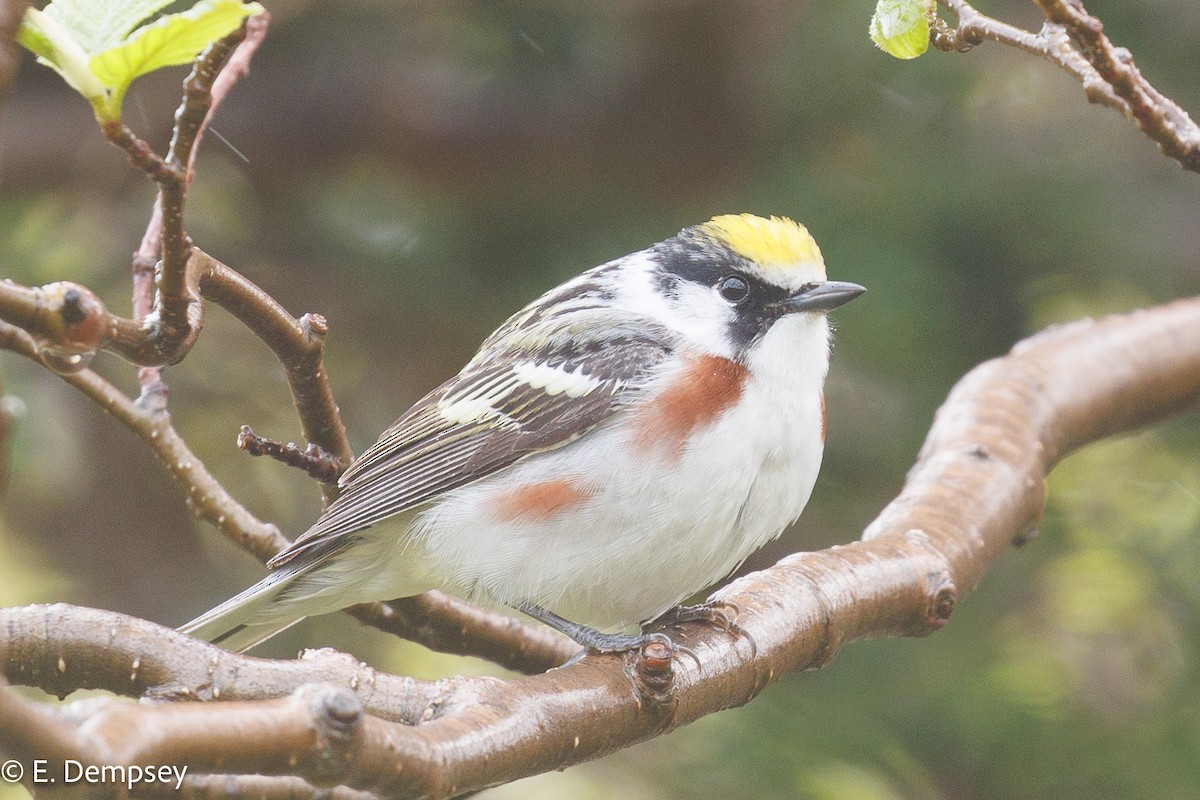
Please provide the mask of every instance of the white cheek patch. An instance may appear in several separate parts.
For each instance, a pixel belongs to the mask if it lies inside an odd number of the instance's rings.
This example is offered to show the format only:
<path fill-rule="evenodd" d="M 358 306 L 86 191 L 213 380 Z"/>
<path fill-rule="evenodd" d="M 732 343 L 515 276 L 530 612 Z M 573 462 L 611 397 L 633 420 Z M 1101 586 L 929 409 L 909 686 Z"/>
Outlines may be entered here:
<path fill-rule="evenodd" d="M 602 381 L 581 373 L 581 366 L 577 366 L 574 370 L 567 370 L 562 367 L 536 362 L 521 362 L 513 365 L 513 371 L 519 381 L 535 389 L 541 389 L 551 396 L 563 394 L 570 398 L 578 398 L 586 395 L 602 385 Z"/>

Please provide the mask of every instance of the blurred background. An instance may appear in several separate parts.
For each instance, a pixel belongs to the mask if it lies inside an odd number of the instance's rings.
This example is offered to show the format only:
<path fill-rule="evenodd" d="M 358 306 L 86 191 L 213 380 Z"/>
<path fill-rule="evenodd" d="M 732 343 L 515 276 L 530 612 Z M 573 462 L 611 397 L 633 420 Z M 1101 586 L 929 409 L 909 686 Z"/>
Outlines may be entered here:
<path fill-rule="evenodd" d="M 872 3 L 749 1 L 443 2 L 264 0 L 275 18 L 267 41 L 216 120 L 201 152 L 186 225 L 199 245 L 256 281 L 294 313 L 322 312 L 330 322 L 327 368 L 358 452 L 415 399 L 459 368 L 497 323 L 552 284 L 722 212 L 790 215 L 806 223 L 822 247 L 832 277 L 864 283 L 870 294 L 837 313 L 826 463 L 804 519 L 745 566 L 761 568 L 786 553 L 853 539 L 900 487 L 938 404 L 963 372 L 1045 326 L 1200 292 L 1200 176 L 1184 172 L 1115 112 L 1087 104 L 1077 83 L 1048 64 L 995 45 L 901 63 L 874 49 L 866 34 Z M 821 672 L 789 676 L 752 703 L 597 762 L 490 791 L 484 798 L 662 798 L 1189 798 L 1200 796 L 1200 443 L 1195 413 L 1142 433 L 1094 446 L 1069 459 L 1050 477 L 1048 514 L 1035 542 L 1006 555 L 936 637 L 854 644 Z M 256 579 L 262 567 L 191 516 L 178 489 L 138 439 L 44 369 L 4 356 L 4 392 L 20 413 L 0 533 L 0 605 L 67 600 L 179 625 Z M 94 287 L 117 313 L 129 313 L 128 264 L 148 218 L 154 190 L 97 131 L 86 103 L 29 58 L 0 117 L 0 275 L 28 285 L 69 278 Z M 206 330 L 189 359 L 165 372 L 175 424 L 200 457 L 251 510 L 295 536 L 318 515 L 319 493 L 304 476 L 234 449 L 239 424 L 284 441 L 300 437 L 281 371 L 253 337 L 210 303 Z M 1200 3 L 1089 1 L 1115 43 L 1131 48 L 1144 75 L 1186 108 L 1200 111 Z M 434 655 L 336 615 L 297 626 L 261 650 L 287 658 L 305 646 L 336 645 L 383 669 L 427 677 L 495 671 L 477 660 Z M 126 121 L 164 152 L 183 69 L 142 78 L 126 102 Z M 983 3 L 980 10 L 1035 30 L 1042 20 L 1032 2 Z M 135 370 L 109 355 L 93 366 L 127 391 L 136 391 Z"/>

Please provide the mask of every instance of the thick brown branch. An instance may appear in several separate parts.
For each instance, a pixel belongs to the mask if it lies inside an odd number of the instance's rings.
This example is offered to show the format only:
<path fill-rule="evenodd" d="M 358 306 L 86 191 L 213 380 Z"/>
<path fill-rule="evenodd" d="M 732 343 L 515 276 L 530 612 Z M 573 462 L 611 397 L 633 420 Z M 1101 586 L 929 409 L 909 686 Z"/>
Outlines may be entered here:
<path fill-rule="evenodd" d="M 45 759 L 60 762 L 65 759 L 79 757 L 83 749 L 72 731 L 52 714 L 46 707 L 25 701 L 16 693 L 6 690 L 4 682 L 0 680 L 0 743 L 4 744 L 0 752 L 27 765 L 35 759 Z M 27 779 L 32 777 L 32 770 L 25 770 Z M 12 776 L 4 775 L 5 780 L 12 781 Z"/>
<path fill-rule="evenodd" d="M 36 685 L 53 695 L 64 696 L 80 689 L 102 689 L 125 696 L 165 699 L 221 700 L 255 700 L 284 698 L 306 684 L 321 683 L 352 689 L 369 714 L 388 720 L 415 725 L 448 685 L 379 673 L 348 655 L 327 649 L 308 651 L 294 661 L 274 661 L 233 654 L 151 622 L 111 612 L 60 604 L 0 609 L 0 674 L 12 683 Z"/>
<path fill-rule="evenodd" d="M 257 800 L 372 800 L 376 795 L 340 787 L 318 788 L 298 778 L 282 776 L 243 775 L 239 776 L 200 774 L 186 778 L 180 790 L 176 791 L 171 787 L 159 794 L 172 800 L 211 800 L 215 798 L 253 798 Z"/>
<path fill-rule="evenodd" d="M 946 624 L 960 595 L 974 586 L 1004 550 L 1033 526 L 1042 512 L 1044 475 L 1057 460 L 1089 441 L 1150 422 L 1195 402 L 1200 395 L 1200 299 L 1189 299 L 1151 310 L 1050 330 L 1017 346 L 1010 355 L 981 365 L 959 382 L 939 413 L 902 493 L 867 530 L 862 541 L 820 552 L 791 555 L 770 568 L 735 581 L 716 595 L 740 610 L 737 622 L 754 641 L 700 625 L 684 626 L 675 633 L 698 657 L 675 662 L 674 692 L 657 700 L 633 690 L 622 657 L 589 657 L 572 667 L 512 681 L 460 679 L 443 684 L 413 726 L 365 716 L 356 756 L 335 779 L 349 786 L 398 797 L 442 797 L 591 759 L 752 698 L 767 684 L 788 672 L 824 665 L 845 643 L 870 637 L 926 634 Z M 167 720 L 172 709 L 181 712 L 166 728 L 172 755 L 199 768 L 214 761 L 196 716 L 188 709 L 135 706 L 128 712 L 138 725 Z M 280 743 L 301 733 L 297 730 L 279 730 L 277 740 L 246 746 L 221 763 L 220 769 L 274 772 L 280 763 Z M 283 718 L 279 700 L 237 706 L 237 719 L 264 732 Z M 16 681 L 48 682 L 44 648 L 24 637 L 24 645 L 44 654 L 39 665 L 8 656 L 6 673 Z M 177 635 L 162 631 L 156 645 L 181 646 Z M 310 754 L 294 752 L 300 769 L 312 771 Z M 312 724 L 293 715 L 293 725 Z"/>
<path fill-rule="evenodd" d="M 335 785 L 351 772 L 354 761 L 359 757 L 369 736 L 379 741 L 392 725 L 364 714 L 361 703 L 350 690 L 310 684 L 279 700 L 216 705 L 148 706 L 115 699 L 85 701 L 83 709 L 50 710 L 24 701 L 11 692 L 0 693 L 0 735 L 16 754 L 27 784 L 33 783 L 35 758 L 40 762 L 41 783 L 82 784 L 88 797 L 120 797 L 165 794 L 177 788 L 190 772 L 253 772 L 269 775 L 298 775 L 311 784 Z M 68 759 L 76 775 L 93 768 L 95 775 L 80 783 L 65 767 Z M 128 766 L 130 771 L 110 769 L 114 765 Z M 163 773 L 151 765 L 168 765 Z"/>
<path fill-rule="evenodd" d="M 1070 452 L 1092 441 L 1135 428 L 1194 403 L 1200 386 L 1200 300 L 1191 299 L 1096 322 L 1088 320 L 1049 330 L 1016 346 L 1010 356 L 982 364 L 957 384 L 939 413 L 902 492 L 867 529 L 863 539 L 893 538 L 919 530 L 951 561 L 956 585 L 972 589 L 1008 539 L 1025 535 L 1041 517 L 1044 474 Z M 1011 535 L 990 535 L 993 528 Z"/>

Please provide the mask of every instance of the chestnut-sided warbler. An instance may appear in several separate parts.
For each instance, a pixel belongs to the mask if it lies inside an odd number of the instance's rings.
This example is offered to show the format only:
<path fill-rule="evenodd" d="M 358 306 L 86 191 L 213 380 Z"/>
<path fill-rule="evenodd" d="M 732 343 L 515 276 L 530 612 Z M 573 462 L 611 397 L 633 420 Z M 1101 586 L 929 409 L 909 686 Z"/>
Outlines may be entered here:
<path fill-rule="evenodd" d="M 755 549 L 778 536 L 804 509 L 818 474 L 825 436 L 823 385 L 829 364 L 830 332 L 825 313 L 866 291 L 855 283 L 827 281 L 820 251 L 805 227 L 788 218 L 721 215 L 647 248 L 592 269 L 541 296 L 498 328 L 460 373 L 433 390 L 396 421 L 340 478 L 341 493 L 309 530 L 271 560 L 266 578 L 181 629 L 236 651 L 248 648 L 302 618 L 359 603 L 408 596 L 436 587 L 482 603 L 512 607 L 557 628 L 594 651 L 634 648 L 662 634 L 601 633 L 650 621 L 733 571 Z"/>

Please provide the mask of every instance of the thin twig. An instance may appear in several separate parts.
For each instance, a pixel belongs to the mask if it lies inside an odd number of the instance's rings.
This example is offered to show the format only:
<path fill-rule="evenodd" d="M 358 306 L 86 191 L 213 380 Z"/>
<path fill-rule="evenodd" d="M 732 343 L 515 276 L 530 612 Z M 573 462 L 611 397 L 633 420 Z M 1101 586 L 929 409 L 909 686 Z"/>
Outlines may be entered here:
<path fill-rule="evenodd" d="M 1083 84 L 1088 99 L 1125 113 L 1128 107 L 1099 76 L 1094 68 L 1079 53 L 1073 50 L 1062 26 L 1048 24 L 1037 34 L 984 15 L 964 0 L 941 0 L 958 18 L 957 26 L 951 27 L 939 17 L 931 31 L 931 43 L 939 49 L 948 52 L 967 52 L 974 46 L 985 41 L 992 41 L 1012 47 L 1047 60 L 1070 74 Z"/>
<path fill-rule="evenodd" d="M 430 591 L 421 595 L 380 603 L 363 604 L 350 607 L 346 610 L 362 623 L 441 652 L 480 657 L 511 670 L 525 674 L 537 674 L 565 663 L 578 653 L 579 645 L 546 626 L 528 623 L 493 611 L 475 606 L 459 598 L 437 591 Z"/>
<path fill-rule="evenodd" d="M 160 183 L 161 231 L 161 260 L 158 268 L 156 304 L 158 335 L 169 343 L 186 341 L 194 336 L 193 329 L 198 324 L 193 308 L 200 299 L 192 293 L 187 271 L 191 244 L 184 229 L 184 204 L 195 143 L 208 114 L 212 101 L 211 89 L 225 60 L 245 37 L 245 28 L 241 28 L 211 45 L 195 60 L 192 71 L 184 82 L 184 98 L 176 113 L 172 138 L 165 161 L 184 178 L 176 183 Z"/>
<path fill-rule="evenodd" d="M 213 103 L 212 88 L 226 59 L 247 34 L 244 26 L 210 46 L 198 56 L 183 86 L 183 99 L 176 113 L 172 138 L 166 158 L 161 157 L 120 120 L 102 123 L 101 128 L 109 140 L 126 151 L 131 161 L 159 185 L 158 198 L 149 224 L 134 258 L 134 313 L 137 323 L 125 331 L 128 335 L 140 339 L 141 355 L 133 360 L 141 366 L 152 367 L 176 363 L 186 355 L 196 338 L 201 322 L 200 301 L 186 275 L 191 244 L 184 229 L 183 209 L 197 141 Z M 150 286 L 146 279 L 150 265 L 156 257 L 156 290 L 152 309 L 149 303 Z M 152 388 L 160 382 L 157 372 L 142 372 L 142 386 Z M 226 83 L 221 90 L 227 92 L 231 83 Z M 244 70 L 244 64 L 238 67 L 238 75 Z"/>
<path fill-rule="evenodd" d="M 324 343 L 328 328 L 324 318 L 316 314 L 305 314 L 298 321 L 266 292 L 242 275 L 198 249 L 193 249 L 193 273 L 199 292 L 227 310 L 264 342 L 283 366 L 306 440 L 337 458 L 343 469 L 353 460 L 352 450 L 324 366 Z M 335 481 L 321 484 L 327 502 L 336 497 L 337 487 Z"/>
<path fill-rule="evenodd" d="M 154 181 L 160 185 L 182 183 L 183 173 L 170 165 L 144 140 L 138 137 L 120 120 L 101 122 L 101 130 L 109 141 L 126 152 L 131 163 L 143 171 Z"/>
<path fill-rule="evenodd" d="M 322 361 L 327 325 L 320 315 L 308 314 L 297 320 L 259 286 L 197 248 L 190 249 L 185 293 L 196 298 L 207 297 L 230 312 L 266 344 L 284 367 L 306 438 L 348 465 L 353 456 Z M 139 366 L 151 367 L 165 364 L 157 338 L 149 334 L 145 323 L 112 314 L 92 291 L 78 284 L 62 282 L 42 287 L 23 287 L 8 280 L 0 283 L 0 320 L 20 326 L 35 337 L 40 356 L 55 355 L 61 362 L 52 364 L 58 372 L 84 368 L 94 353 L 102 349 L 118 354 Z M 203 326 L 203 305 L 197 300 L 191 307 L 193 335 Z M 335 485 L 323 484 L 327 499 L 337 494 Z"/>
<path fill-rule="evenodd" d="M 1162 153 L 1178 161 L 1188 170 L 1200 172 L 1200 129 L 1179 106 L 1156 90 L 1140 73 L 1127 51 L 1114 47 L 1104 34 L 1100 21 L 1090 15 L 1074 0 L 1036 0 L 1048 19 L 1039 34 L 1024 30 L 982 14 L 965 0 L 939 0 L 957 16 L 957 26 L 952 27 L 939 18 L 931 30 L 931 42 L 936 48 L 949 52 L 965 52 L 983 41 L 994 41 L 1043 58 L 1076 78 L 1083 86 L 1087 100 L 1120 111 L 1136 123 L 1143 132 L 1158 144 Z"/>
<path fill-rule="evenodd" d="M 344 467 L 338 459 L 311 443 L 303 449 L 293 442 L 284 443 L 255 434 L 249 425 L 242 425 L 236 440 L 238 448 L 252 456 L 266 456 L 289 466 L 300 469 L 318 481 L 325 483 L 335 483 L 340 474 L 344 471 Z"/>
<path fill-rule="evenodd" d="M 189 184 L 194 176 L 195 161 L 204 134 L 217 110 L 237 82 L 249 72 L 249 63 L 265 37 L 270 21 L 270 13 L 264 12 L 246 19 L 244 39 L 234 49 L 215 79 L 209 92 L 209 104 L 203 121 L 196 132 L 189 154 L 184 180 Z M 133 318 L 145 320 L 154 308 L 154 276 L 162 250 L 162 224 L 163 198 L 161 187 L 153 205 L 151 217 L 132 263 L 133 294 Z M 139 383 L 142 388 L 142 403 L 148 405 L 156 398 L 162 401 L 156 404 L 160 411 L 165 409 L 166 388 L 162 381 L 160 366 L 144 366 L 139 371 Z"/>
<path fill-rule="evenodd" d="M 1181 107 L 1160 92 L 1142 76 L 1128 51 L 1114 46 L 1104 33 L 1102 23 L 1086 11 L 1081 2 L 1067 2 L 1063 0 L 1036 0 L 1049 21 L 1063 27 L 1072 41 L 1102 79 L 1126 104 L 1126 113 L 1148 137 L 1157 142 L 1163 154 L 1178 161 L 1188 170 L 1200 172 L 1200 128 Z"/>
<path fill-rule="evenodd" d="M 271 19 L 269 12 L 264 11 L 246 19 L 243 30 L 243 37 L 226 60 L 209 89 L 209 105 L 203 121 L 196 132 L 189 157 L 188 166 L 188 181 L 190 182 L 199 148 L 205 134 L 220 105 L 238 82 L 249 74 L 251 61 L 263 42 L 268 31 Z"/>

